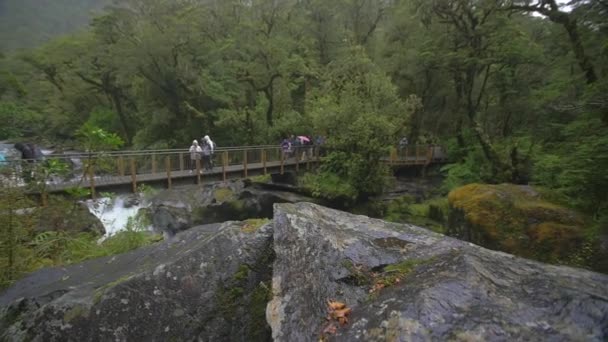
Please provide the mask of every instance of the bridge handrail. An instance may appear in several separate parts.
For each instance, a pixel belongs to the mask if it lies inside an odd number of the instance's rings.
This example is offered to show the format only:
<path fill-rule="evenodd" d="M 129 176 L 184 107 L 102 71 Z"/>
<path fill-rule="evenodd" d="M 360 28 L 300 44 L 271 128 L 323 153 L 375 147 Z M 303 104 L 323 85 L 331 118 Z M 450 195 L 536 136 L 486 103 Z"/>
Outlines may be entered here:
<path fill-rule="evenodd" d="M 101 157 L 105 158 L 110 157 L 133 157 L 153 155 L 177 155 L 190 153 L 188 148 L 182 149 L 161 149 L 139 150 L 107 151 L 68 153 L 53 153 L 45 155 L 45 159 L 57 159 L 61 160 L 97 158 Z M 223 152 L 253 151 L 273 149 L 281 149 L 281 145 L 253 145 L 251 146 L 239 146 L 219 147 L 214 150 L 215 154 L 219 154 Z M 443 150 L 440 145 L 428 144 L 423 145 L 409 145 L 407 149 L 411 151 L 417 151 L 421 147 L 429 148 L 430 147 L 437 147 Z M 23 161 L 35 162 L 37 160 L 29 160 L 17 158 L 11 159 L 6 158 L 5 163 L 9 163 Z M 314 147 L 316 145 L 302 145 L 292 147 L 292 149 L 304 149 Z M 393 151 L 401 151 L 404 149 L 393 147 Z"/>

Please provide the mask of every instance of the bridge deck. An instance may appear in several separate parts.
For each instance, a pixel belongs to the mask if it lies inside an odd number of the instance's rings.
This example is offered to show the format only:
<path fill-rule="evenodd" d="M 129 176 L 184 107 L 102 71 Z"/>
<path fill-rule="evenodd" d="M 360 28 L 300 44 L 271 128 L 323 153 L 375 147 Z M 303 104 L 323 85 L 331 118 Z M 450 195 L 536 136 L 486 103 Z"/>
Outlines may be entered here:
<path fill-rule="evenodd" d="M 94 182 L 96 187 L 106 187 L 130 184 L 134 181 L 131 175 L 125 176 L 96 176 Z M 62 191 L 76 186 L 85 187 L 91 186 L 88 177 L 85 182 L 80 178 L 57 184 L 49 184 L 48 191 Z M 167 173 L 164 171 L 163 172 L 136 174 L 136 183 L 156 182 L 168 179 Z M 182 171 L 171 171 L 171 179 L 196 178 L 196 170 L 184 170 Z M 205 177 L 220 176 L 224 174 L 224 168 L 216 166 L 211 170 L 201 170 L 201 180 L 204 181 Z M 225 167 L 226 174 L 244 173 L 244 165 L 230 165 Z M 298 163 L 294 160 L 286 160 L 283 167 L 290 167 L 298 164 L 302 167 L 306 168 L 306 161 L 302 161 Z M 263 163 L 252 163 L 247 165 L 248 171 L 258 171 L 264 168 Z M 266 162 L 266 169 L 273 169 L 280 168 L 281 162 Z"/>

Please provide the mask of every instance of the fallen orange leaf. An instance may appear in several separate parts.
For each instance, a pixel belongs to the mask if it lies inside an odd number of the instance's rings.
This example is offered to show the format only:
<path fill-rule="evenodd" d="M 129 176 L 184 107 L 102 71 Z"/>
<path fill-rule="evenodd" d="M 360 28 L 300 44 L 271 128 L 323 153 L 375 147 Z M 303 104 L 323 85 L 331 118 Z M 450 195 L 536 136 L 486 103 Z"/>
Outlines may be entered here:
<path fill-rule="evenodd" d="M 328 305 L 331 311 L 332 310 L 339 310 L 345 308 L 346 306 L 345 304 L 340 302 L 334 301 L 328 301 Z"/>

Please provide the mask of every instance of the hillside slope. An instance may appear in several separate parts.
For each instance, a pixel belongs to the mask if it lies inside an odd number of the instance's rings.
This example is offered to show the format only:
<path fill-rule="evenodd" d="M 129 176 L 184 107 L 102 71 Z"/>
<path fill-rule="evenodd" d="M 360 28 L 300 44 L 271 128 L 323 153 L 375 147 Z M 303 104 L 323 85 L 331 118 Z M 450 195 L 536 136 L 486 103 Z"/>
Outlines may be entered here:
<path fill-rule="evenodd" d="M 34 47 L 43 43 L 56 36 L 75 31 L 86 26 L 93 15 L 100 12 L 106 5 L 110 4 L 112 0 L 0 0 L 0 51 L 8 51 L 20 48 Z"/>

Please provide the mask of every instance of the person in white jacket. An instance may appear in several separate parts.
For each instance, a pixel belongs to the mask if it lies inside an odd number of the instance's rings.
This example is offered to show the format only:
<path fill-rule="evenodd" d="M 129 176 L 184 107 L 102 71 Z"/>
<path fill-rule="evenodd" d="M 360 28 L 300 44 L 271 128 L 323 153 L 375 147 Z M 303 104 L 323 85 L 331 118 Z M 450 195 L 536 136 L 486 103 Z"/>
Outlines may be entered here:
<path fill-rule="evenodd" d="M 209 165 L 212 169 L 214 165 L 213 160 L 214 160 L 213 156 L 216 148 L 216 144 L 212 141 L 208 135 L 205 135 L 202 140 L 203 140 L 207 143 L 210 148 L 211 152 L 211 154 L 209 158 Z"/>
<path fill-rule="evenodd" d="M 200 146 L 199 145 L 197 140 L 193 140 L 192 144 L 189 150 L 191 163 L 190 164 L 191 168 L 190 173 L 192 173 L 193 169 L 196 168 L 196 161 L 201 159 L 202 152 L 203 152 Z"/>

